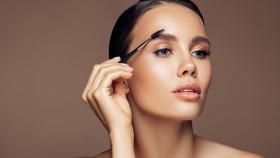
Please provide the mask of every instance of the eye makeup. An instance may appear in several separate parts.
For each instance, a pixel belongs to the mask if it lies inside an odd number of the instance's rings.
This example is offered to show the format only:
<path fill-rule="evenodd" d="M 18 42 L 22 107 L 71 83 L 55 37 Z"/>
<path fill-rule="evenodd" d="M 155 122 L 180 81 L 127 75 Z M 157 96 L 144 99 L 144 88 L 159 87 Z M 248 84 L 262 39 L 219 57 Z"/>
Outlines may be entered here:
<path fill-rule="evenodd" d="M 195 56 L 202 59 L 205 58 L 211 54 L 209 53 L 211 52 L 207 51 L 201 49 L 199 50 L 194 51 L 190 54 L 194 55 L 192 54 L 196 53 L 201 55 L 197 55 Z"/>
<path fill-rule="evenodd" d="M 173 48 L 168 45 L 169 46 L 165 45 L 162 45 L 158 46 L 158 48 L 156 48 L 152 51 L 154 55 L 161 58 L 165 58 L 167 57 L 174 54 L 173 50 L 174 50 Z M 192 50 L 190 54 L 195 57 L 201 59 L 203 59 L 210 55 L 210 51 L 207 50 L 209 49 L 201 48 L 197 48 L 197 49 L 193 51 Z"/>
<path fill-rule="evenodd" d="M 137 52 L 144 48 L 147 44 L 153 40 L 157 39 L 158 40 L 179 41 L 177 40 L 179 39 L 175 36 L 171 34 L 165 33 L 161 33 L 165 31 L 164 29 L 161 29 L 152 34 L 150 37 L 133 50 L 125 55 L 123 56 L 121 56 L 121 63 L 125 63 L 129 58 Z M 189 47 L 192 47 L 199 43 L 207 43 L 210 47 L 210 42 L 206 37 L 200 36 L 195 36 L 191 41 L 191 46 Z M 195 53 L 194 52 L 197 53 L 203 54 L 203 57 L 199 56 L 198 58 L 205 58 L 210 55 L 209 51 L 202 50 L 198 50 L 193 52 L 191 54 Z M 167 51 L 172 52 L 172 49 L 168 48 L 169 47 L 165 47 L 163 48 L 157 48 L 156 51 L 153 51 L 156 56 L 161 56 L 157 54 L 162 51 Z"/>
<path fill-rule="evenodd" d="M 173 51 L 168 44 L 158 44 L 158 46 L 154 46 L 157 48 L 153 49 L 152 53 L 153 52 L 154 55 L 155 53 L 155 56 L 159 57 L 163 57 L 163 58 L 168 56 L 170 55 L 161 55 L 163 52 L 163 54 L 170 53 L 168 54 L 173 53 Z"/>
<path fill-rule="evenodd" d="M 159 49 L 153 53 L 156 55 L 156 56 L 165 58 L 166 57 L 170 55 L 160 55 L 160 52 L 166 52 L 164 53 L 169 52 L 170 53 L 171 52 L 172 54 L 172 50 L 168 48 L 161 48 L 163 49 Z"/>

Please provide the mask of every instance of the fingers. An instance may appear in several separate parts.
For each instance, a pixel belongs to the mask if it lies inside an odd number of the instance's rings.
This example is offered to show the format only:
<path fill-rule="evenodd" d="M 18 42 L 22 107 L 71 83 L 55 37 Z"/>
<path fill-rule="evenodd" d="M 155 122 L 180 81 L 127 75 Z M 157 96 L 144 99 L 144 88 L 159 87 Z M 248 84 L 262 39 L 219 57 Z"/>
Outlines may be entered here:
<path fill-rule="evenodd" d="M 123 70 L 116 70 L 111 72 L 107 74 L 107 77 L 103 79 L 97 88 L 100 89 L 104 90 L 103 92 L 108 95 L 112 95 L 111 94 L 112 91 L 109 89 L 113 87 L 111 86 L 114 80 L 118 79 L 122 79 L 124 80 L 129 79 L 132 75 L 132 73 L 133 69 L 128 68 Z M 122 84 L 124 83 L 120 83 L 118 84 Z"/>
<path fill-rule="evenodd" d="M 93 66 L 93 69 L 87 82 L 87 84 L 82 94 L 82 98 L 85 102 L 87 100 L 86 97 L 86 93 L 87 93 L 89 88 L 90 88 L 95 77 L 97 73 L 102 65 L 108 65 L 112 63 L 115 63 L 120 61 L 120 57 L 116 57 L 114 58 L 113 58 L 109 60 L 108 60 L 101 64 L 97 64 Z"/>
<path fill-rule="evenodd" d="M 132 69 L 118 64 L 115 64 L 113 65 L 101 67 L 99 72 L 98 72 L 88 93 L 90 96 L 94 96 L 94 98 L 93 99 L 98 98 L 102 101 L 102 96 L 112 96 L 113 91 L 112 82 L 117 79 L 129 79 L 132 75 Z M 96 107 L 95 106 L 97 113 L 104 113 L 102 112 L 109 114 L 111 110 L 117 108 L 115 107 L 111 107 L 115 105 L 109 104 L 108 104 L 100 106 Z M 88 98 L 89 102 L 93 102 L 91 98 L 93 97 L 90 97 Z"/>
<path fill-rule="evenodd" d="M 87 96 L 88 94 L 88 92 L 96 75 L 100 68 L 102 64 L 105 65 L 112 64 L 110 63 L 115 63 L 120 61 L 120 57 L 116 57 L 114 58 L 113 58 L 109 60 L 108 60 L 101 64 L 97 64 L 93 66 L 93 69 L 91 73 L 86 86 L 82 94 L 82 100 L 88 104 L 92 105 L 90 107 L 93 111 L 98 117 L 98 119 L 102 122 L 103 126 L 105 122 L 102 120 L 104 120 L 102 116 L 95 106 L 96 106 L 96 103 L 93 99 L 90 103 L 88 99 L 89 96 Z"/>
<path fill-rule="evenodd" d="M 104 125 L 105 125 L 105 121 L 101 111 L 105 109 L 99 109 L 103 107 L 99 105 L 98 104 L 97 95 L 95 94 L 99 93 L 103 93 L 103 95 L 105 95 L 109 96 L 111 92 L 112 88 L 112 85 L 113 81 L 119 79 L 117 78 L 128 79 L 132 76 L 131 72 L 132 70 L 133 69 L 126 65 L 128 64 L 118 63 L 121 59 L 118 57 L 106 61 L 100 64 L 94 65 L 93 69 L 88 80 L 86 87 L 83 92 L 82 95 L 83 100 L 87 103 L 90 104 L 92 109 L 98 117 L 103 124 Z"/>
<path fill-rule="evenodd" d="M 112 88 L 112 81 L 118 79 L 118 78 L 123 79 L 128 79 L 127 74 L 129 75 L 129 72 L 132 72 L 132 68 L 125 66 L 124 66 L 121 64 L 110 64 L 112 65 L 102 66 L 100 69 L 94 80 L 92 85 L 90 89 L 93 91 L 97 91 L 97 89 L 99 89 L 98 91 L 104 94 L 105 94 L 109 95 L 108 90 L 111 90 L 108 88 Z M 109 79 L 110 82 L 105 85 L 101 85 L 101 82 L 106 79 Z"/>

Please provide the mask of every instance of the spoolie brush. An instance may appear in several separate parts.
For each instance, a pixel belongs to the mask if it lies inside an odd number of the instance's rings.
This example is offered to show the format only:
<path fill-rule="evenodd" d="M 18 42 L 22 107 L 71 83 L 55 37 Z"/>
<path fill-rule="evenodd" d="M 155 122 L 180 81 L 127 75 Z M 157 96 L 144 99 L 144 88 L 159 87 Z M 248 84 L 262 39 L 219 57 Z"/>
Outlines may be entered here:
<path fill-rule="evenodd" d="M 152 40 L 156 38 L 160 35 L 160 33 L 164 31 L 164 29 L 160 29 L 162 30 L 159 30 L 152 34 L 150 38 L 146 40 L 136 48 L 132 51 L 126 55 L 122 57 L 121 56 L 121 61 L 119 62 L 123 63 L 127 61 L 132 55 L 139 51 L 145 46 Z"/>

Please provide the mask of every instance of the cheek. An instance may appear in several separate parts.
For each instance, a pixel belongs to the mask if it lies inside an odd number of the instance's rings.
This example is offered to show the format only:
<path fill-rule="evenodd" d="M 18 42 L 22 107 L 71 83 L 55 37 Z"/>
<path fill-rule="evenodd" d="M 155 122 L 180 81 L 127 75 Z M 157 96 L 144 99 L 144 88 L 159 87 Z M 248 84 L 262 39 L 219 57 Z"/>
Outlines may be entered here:
<path fill-rule="evenodd" d="M 197 68 L 198 74 L 197 78 L 200 85 L 203 90 L 207 93 L 209 87 L 211 82 L 212 76 L 212 69 L 211 64 L 209 59 L 208 61 L 202 62 L 197 63 Z"/>
<path fill-rule="evenodd" d="M 161 103 L 160 102 L 165 95 L 165 99 L 166 98 L 166 94 L 169 93 L 170 89 L 170 78 L 175 75 L 174 74 L 174 67 L 172 71 L 172 66 L 165 65 L 161 64 L 157 64 L 154 62 L 150 63 L 146 63 L 141 66 L 134 67 L 133 76 L 129 81 L 130 87 L 130 91 L 132 94 L 137 104 L 143 109 L 149 109 L 149 112 L 153 108 L 160 108 L 158 107 Z"/>
<path fill-rule="evenodd" d="M 183 102 L 172 96 L 171 92 L 178 81 L 177 76 L 176 78 L 178 65 L 174 62 L 168 64 L 166 63 L 157 63 L 152 61 L 144 63 L 137 63 L 137 65 L 134 65 L 134 69 L 132 78 L 128 80 L 129 85 L 130 89 L 130 93 L 133 100 L 129 102 L 131 103 L 135 102 L 136 106 L 143 111 L 153 114 L 153 115 L 164 116 L 167 114 L 172 115 L 175 117 L 181 117 L 181 115 L 183 119 L 189 119 L 193 118 L 198 115 L 202 108 L 202 106 L 198 106 L 195 102 L 195 104 Z M 210 61 L 196 61 L 197 73 L 197 78 L 194 79 L 200 84 L 205 96 L 206 95 L 211 78 L 211 66 Z M 206 97 L 202 97 L 205 98 L 201 101 L 204 101 Z M 198 104 L 204 104 L 202 102 Z"/>

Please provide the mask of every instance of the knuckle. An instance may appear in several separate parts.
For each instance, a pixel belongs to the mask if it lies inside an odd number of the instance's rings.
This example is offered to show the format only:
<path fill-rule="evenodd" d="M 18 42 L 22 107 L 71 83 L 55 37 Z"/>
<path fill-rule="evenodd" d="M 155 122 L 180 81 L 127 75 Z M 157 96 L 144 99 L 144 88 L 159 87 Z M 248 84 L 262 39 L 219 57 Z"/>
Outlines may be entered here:
<path fill-rule="evenodd" d="M 88 100 L 92 100 L 93 99 L 92 96 L 93 98 L 92 92 L 90 92 L 86 94 L 86 99 Z"/>
<path fill-rule="evenodd" d="M 96 103 L 98 96 L 97 97 L 95 93 L 88 93 L 86 97 L 87 97 L 88 103 L 93 106 L 94 105 L 96 105 Z"/>
<path fill-rule="evenodd" d="M 91 96 L 92 96 L 97 99 L 98 98 L 100 97 L 100 91 L 96 90 L 94 90 L 91 92 Z"/>
<path fill-rule="evenodd" d="M 94 66 L 93 64 L 93 69 L 98 69 L 100 66 L 100 64 L 95 64 Z"/>
<path fill-rule="evenodd" d="M 85 94 L 83 93 L 81 96 L 83 101 L 87 101 Z"/>
<path fill-rule="evenodd" d="M 106 72 L 106 68 L 102 67 L 100 67 L 100 73 L 102 74 L 106 74 L 107 70 Z"/>

